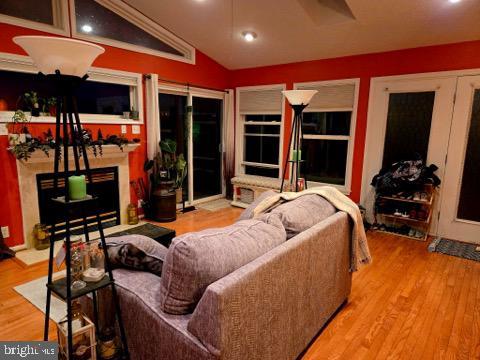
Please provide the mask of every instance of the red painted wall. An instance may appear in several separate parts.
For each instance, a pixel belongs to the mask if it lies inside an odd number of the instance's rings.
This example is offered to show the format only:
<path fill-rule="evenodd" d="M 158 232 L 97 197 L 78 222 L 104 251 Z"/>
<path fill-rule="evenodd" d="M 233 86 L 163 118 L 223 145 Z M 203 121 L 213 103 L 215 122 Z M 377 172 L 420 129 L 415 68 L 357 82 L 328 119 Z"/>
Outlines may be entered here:
<path fill-rule="evenodd" d="M 94 62 L 93 66 L 146 74 L 151 73 L 157 73 L 159 77 L 182 82 L 186 82 L 207 87 L 223 89 L 227 87 L 229 71 L 201 52 L 196 51 L 196 64 L 194 65 L 112 47 L 99 44 L 105 47 L 106 52 Z M 16 162 L 13 156 L 5 150 L 8 145 L 7 136 L 0 136 L 0 198 L 2 202 L 0 209 L 0 226 L 10 226 L 10 236 L 6 241 L 7 245 L 12 246 L 23 243 L 23 235 L 19 193 L 17 177 Z M 25 54 L 22 49 L 12 42 L 12 37 L 20 35 L 34 35 L 43 33 L 37 31 L 0 23 L 0 52 L 19 54 Z M 136 137 L 141 139 L 141 147 L 129 154 L 130 172 L 130 178 L 135 179 L 144 175 L 143 166 L 146 156 L 146 135 L 145 126 L 141 125 L 141 135 L 131 135 L 131 126 L 127 126 L 128 130 L 127 137 L 131 139 Z M 121 134 L 120 125 L 101 125 L 87 124 L 85 127 L 93 130 L 94 135 L 100 127 L 104 136 L 108 134 Z M 41 133 L 51 126 L 46 124 L 29 125 L 32 134 L 37 135 Z M 132 202 L 136 203 L 137 199 L 132 190 Z M 145 97 L 145 87 L 143 91 Z"/>
<path fill-rule="evenodd" d="M 354 149 L 351 196 L 355 201 L 359 201 L 365 141 L 370 79 L 373 77 L 428 72 L 480 68 L 480 41 L 461 43 L 339 58 L 229 71 L 199 51 L 196 52 L 196 64 L 192 65 L 112 47 L 105 46 L 106 52 L 95 61 L 94 66 L 141 73 L 156 73 L 165 78 L 220 89 L 241 86 L 287 83 L 287 89 L 292 89 L 295 82 L 361 78 Z M 11 237 L 6 241 L 9 246 L 23 243 L 21 213 L 15 160 L 7 151 L 0 151 L 0 197 L 3 201 L 0 207 L 0 226 L 10 226 Z M 37 31 L 0 23 L 0 52 L 24 54 L 22 50 L 11 41 L 13 36 L 29 34 L 42 34 Z M 139 137 L 142 142 L 141 147 L 129 155 L 131 180 L 144 175 L 142 169 L 146 153 L 146 129 L 142 125 L 141 134 L 132 136 L 128 126 L 127 138 Z M 104 134 L 120 134 L 120 125 L 88 125 L 95 132 L 100 127 Z M 291 111 L 287 104 L 285 111 L 287 120 L 286 131 L 290 131 Z M 33 125 L 32 133 L 38 133 L 46 129 L 47 125 Z M 7 147 L 7 136 L 0 136 L 0 150 Z M 136 201 L 134 193 L 131 200 Z"/>
<path fill-rule="evenodd" d="M 371 77 L 409 74 L 416 73 L 480 68 L 480 41 L 410 49 L 380 53 L 295 63 L 280 65 L 237 70 L 230 73 L 230 87 L 261 85 L 285 83 L 288 89 L 293 89 L 293 83 L 300 82 L 360 78 L 360 85 L 354 149 L 352 176 L 352 189 L 351 198 L 355 201 L 359 201 L 361 188 L 361 182 L 365 142 L 370 82 Z M 290 133 L 291 111 L 287 103 L 285 111 L 286 133 Z M 284 144 L 285 155 L 288 144 L 286 140 Z"/>

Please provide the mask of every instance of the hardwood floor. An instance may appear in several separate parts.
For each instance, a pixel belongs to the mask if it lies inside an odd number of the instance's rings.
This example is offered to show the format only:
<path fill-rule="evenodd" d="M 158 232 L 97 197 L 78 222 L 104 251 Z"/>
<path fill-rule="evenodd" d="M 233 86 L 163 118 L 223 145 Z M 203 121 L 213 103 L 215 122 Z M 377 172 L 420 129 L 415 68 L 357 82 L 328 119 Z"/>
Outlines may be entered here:
<path fill-rule="evenodd" d="M 354 274 L 352 291 L 349 301 L 315 340 L 303 357 L 302 360 L 328 359 L 480 359 L 480 263 L 448 256 L 428 253 L 427 244 L 386 234 L 368 234 L 370 247 L 374 259 L 373 263 Z M 30 281 L 46 274 L 46 263 L 26 267 L 14 260 L 0 261 L 0 340 L 40 340 L 42 336 L 43 314 L 13 290 L 14 286 Z M 176 222 L 166 225 L 176 229 L 178 234 L 201 229 L 228 225 L 237 218 L 242 210 L 232 208 L 213 212 L 199 210 L 180 216 Z M 54 325 L 51 332 L 54 337 Z"/>

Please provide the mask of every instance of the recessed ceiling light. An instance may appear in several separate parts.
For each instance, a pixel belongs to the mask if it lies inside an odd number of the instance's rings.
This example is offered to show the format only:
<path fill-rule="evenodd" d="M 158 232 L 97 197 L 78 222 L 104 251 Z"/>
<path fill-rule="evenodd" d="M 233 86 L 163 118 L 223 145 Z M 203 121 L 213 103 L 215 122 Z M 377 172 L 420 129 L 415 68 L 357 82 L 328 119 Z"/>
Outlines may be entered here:
<path fill-rule="evenodd" d="M 461 2 L 461 0 L 447 0 L 451 3 L 457 3 Z"/>
<path fill-rule="evenodd" d="M 86 24 L 81 27 L 82 31 L 88 33 L 92 32 L 93 29 L 92 26 L 91 26 L 87 24 Z"/>
<path fill-rule="evenodd" d="M 249 31 L 245 31 L 241 33 L 243 34 L 242 35 L 247 42 L 251 42 L 257 38 L 257 34 L 254 32 Z"/>

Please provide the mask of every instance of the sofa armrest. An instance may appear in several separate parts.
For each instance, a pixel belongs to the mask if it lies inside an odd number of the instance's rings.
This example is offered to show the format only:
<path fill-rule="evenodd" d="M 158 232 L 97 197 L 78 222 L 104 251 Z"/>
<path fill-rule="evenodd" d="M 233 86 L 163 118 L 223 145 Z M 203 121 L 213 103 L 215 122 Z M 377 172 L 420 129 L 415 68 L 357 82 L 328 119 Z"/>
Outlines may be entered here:
<path fill-rule="evenodd" d="M 326 322 L 350 294 L 351 276 L 349 272 L 351 230 L 347 214 L 339 212 L 212 284 L 207 289 L 196 308 L 188 325 L 189 332 L 196 336 L 213 355 L 221 359 L 276 359 L 294 359 L 299 355 Z"/>

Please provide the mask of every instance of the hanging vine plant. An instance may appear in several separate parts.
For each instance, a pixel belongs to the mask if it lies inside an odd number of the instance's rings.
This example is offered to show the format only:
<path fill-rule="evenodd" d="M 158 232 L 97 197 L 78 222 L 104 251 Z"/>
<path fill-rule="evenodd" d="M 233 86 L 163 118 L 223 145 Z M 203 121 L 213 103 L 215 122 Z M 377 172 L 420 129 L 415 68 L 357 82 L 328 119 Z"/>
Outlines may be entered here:
<path fill-rule="evenodd" d="M 50 155 L 50 151 L 54 151 L 55 145 L 55 140 L 50 129 L 40 138 L 32 137 L 27 141 L 19 143 L 9 147 L 8 149 L 18 160 L 27 161 L 30 159 L 33 153 L 38 150 L 43 152 L 48 158 Z M 90 130 L 84 128 L 82 136 L 85 146 L 87 150 L 90 149 L 95 157 L 103 156 L 103 145 L 117 145 L 122 152 L 125 146 L 125 145 L 139 143 L 141 139 L 134 139 L 131 141 L 122 136 L 114 135 L 109 135 L 104 139 L 100 130 L 98 131 L 96 140 L 94 141 Z M 75 142 L 79 147 L 81 142 L 78 134 L 74 134 L 70 140 L 70 146 Z M 59 139 L 62 144 L 64 139 Z M 61 158 L 61 153 L 59 155 Z"/>

